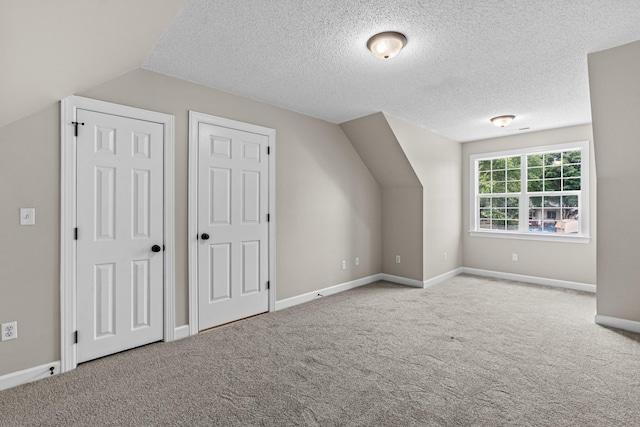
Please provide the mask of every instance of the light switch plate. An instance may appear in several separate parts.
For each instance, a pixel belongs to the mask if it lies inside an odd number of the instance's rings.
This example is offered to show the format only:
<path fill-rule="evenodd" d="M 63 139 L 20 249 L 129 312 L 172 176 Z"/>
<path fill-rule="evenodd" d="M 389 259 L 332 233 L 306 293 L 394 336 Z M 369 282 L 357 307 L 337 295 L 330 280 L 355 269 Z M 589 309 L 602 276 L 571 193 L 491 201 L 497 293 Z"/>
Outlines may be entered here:
<path fill-rule="evenodd" d="M 20 225 L 35 225 L 35 208 L 20 208 Z"/>

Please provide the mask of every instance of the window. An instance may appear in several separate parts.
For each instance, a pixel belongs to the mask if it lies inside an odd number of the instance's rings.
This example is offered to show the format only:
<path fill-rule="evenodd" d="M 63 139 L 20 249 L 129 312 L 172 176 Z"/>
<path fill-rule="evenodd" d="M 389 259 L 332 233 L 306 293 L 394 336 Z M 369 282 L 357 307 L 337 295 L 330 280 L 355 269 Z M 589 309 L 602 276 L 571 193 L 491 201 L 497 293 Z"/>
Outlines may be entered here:
<path fill-rule="evenodd" d="M 556 239 L 560 236 L 570 238 L 588 237 L 588 183 L 589 147 L 588 142 L 574 143 L 494 153 L 472 155 L 470 159 L 471 177 L 470 230 L 473 235 L 485 235 L 492 234 L 500 237 L 547 238 Z"/>

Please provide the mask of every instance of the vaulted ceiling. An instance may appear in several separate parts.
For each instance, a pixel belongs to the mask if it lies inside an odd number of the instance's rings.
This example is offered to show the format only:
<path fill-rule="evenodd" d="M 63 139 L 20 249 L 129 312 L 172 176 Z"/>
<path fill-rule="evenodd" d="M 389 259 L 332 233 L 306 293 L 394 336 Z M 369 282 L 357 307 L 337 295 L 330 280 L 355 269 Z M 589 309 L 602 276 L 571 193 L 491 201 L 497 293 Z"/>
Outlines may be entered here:
<path fill-rule="evenodd" d="M 206 85 L 338 123 L 382 111 L 398 116 L 460 142 L 514 133 L 540 130 L 591 122 L 586 54 L 640 39 L 640 0 L 593 0 L 571 1 L 545 0 L 411 0 L 395 1 L 369 0 L 288 0 L 268 1 L 236 0 L 26 0 L 19 2 L 3 2 L 0 17 L 0 47 L 3 58 L 0 85 L 0 126 L 27 114 L 51 102 L 140 66 L 154 71 Z M 387 61 L 377 60 L 365 47 L 368 37 L 384 30 L 400 31 L 408 37 L 408 45 L 397 57 Z M 495 128 L 488 119 L 499 114 L 516 114 L 516 120 L 506 129 Z"/>

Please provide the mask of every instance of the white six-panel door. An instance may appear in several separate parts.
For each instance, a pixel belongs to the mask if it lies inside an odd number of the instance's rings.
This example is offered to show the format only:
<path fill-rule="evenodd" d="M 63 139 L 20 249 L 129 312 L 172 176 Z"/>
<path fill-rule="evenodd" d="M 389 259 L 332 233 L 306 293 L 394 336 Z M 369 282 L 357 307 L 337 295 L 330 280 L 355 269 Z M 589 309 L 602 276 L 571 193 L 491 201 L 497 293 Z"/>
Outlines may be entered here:
<path fill-rule="evenodd" d="M 78 335 L 77 358 L 78 363 L 163 339 L 163 128 L 161 124 L 113 115 L 78 109 L 77 121 L 85 124 L 78 129 L 77 150 L 77 220 L 78 230 L 77 253 L 77 317 Z"/>
<path fill-rule="evenodd" d="M 267 152 L 268 136 L 199 122 L 198 127 L 198 286 L 198 322 L 200 330 L 268 311 L 269 307 L 268 274 L 268 195 L 269 181 Z"/>

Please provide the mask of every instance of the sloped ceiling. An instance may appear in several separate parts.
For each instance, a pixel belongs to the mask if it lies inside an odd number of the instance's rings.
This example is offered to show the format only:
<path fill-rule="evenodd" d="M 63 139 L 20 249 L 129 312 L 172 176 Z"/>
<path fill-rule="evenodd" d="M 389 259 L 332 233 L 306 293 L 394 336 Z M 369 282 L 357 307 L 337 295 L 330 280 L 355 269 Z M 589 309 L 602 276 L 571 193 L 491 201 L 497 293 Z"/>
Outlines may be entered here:
<path fill-rule="evenodd" d="M 289 0 L 267 1 L 241 0 L 0 0 L 0 127 L 71 94 L 85 90 L 140 66 L 155 71 L 252 98 L 337 123 L 341 123 L 382 111 L 427 128 L 456 141 L 466 141 L 591 122 L 586 54 L 640 39 L 640 0 L 591 0 L 569 1 L 547 0 Z M 402 31 L 408 38 L 407 47 L 390 61 L 377 60 L 365 47 L 368 37 L 383 30 Z M 488 119 L 499 114 L 516 114 L 516 121 L 505 129 L 495 128 Z"/>
<path fill-rule="evenodd" d="M 0 127 L 45 107 L 71 94 L 94 86 L 128 71 L 139 67 L 185 2 L 184 0 L 3 0 L 0 5 Z"/>

